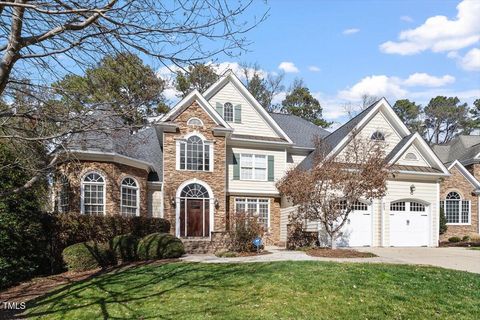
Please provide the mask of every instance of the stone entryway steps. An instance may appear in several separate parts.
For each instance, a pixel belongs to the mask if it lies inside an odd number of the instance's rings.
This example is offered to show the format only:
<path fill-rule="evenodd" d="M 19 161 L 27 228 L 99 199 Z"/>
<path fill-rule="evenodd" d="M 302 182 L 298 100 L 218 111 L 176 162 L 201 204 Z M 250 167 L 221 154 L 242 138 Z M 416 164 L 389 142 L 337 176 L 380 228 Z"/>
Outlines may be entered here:
<path fill-rule="evenodd" d="M 196 239 L 181 239 L 184 245 L 186 253 L 193 254 L 201 254 L 212 253 L 216 251 L 216 246 L 214 242 L 210 240 Z"/>

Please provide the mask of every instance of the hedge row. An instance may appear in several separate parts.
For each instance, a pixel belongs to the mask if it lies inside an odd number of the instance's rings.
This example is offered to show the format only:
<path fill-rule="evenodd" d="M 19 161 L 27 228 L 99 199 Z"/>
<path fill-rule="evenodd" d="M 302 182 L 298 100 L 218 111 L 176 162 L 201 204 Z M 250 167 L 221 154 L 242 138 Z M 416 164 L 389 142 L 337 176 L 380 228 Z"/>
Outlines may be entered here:
<path fill-rule="evenodd" d="M 127 261 L 177 258 L 181 256 L 185 253 L 184 247 L 181 240 L 168 233 L 153 233 L 139 240 L 137 237 L 131 234 L 120 235 L 115 237 L 108 243 L 97 244 L 91 241 L 87 242 L 78 243 L 68 247 L 63 250 L 63 258 L 67 266 L 69 271 L 84 271 L 102 267 L 102 268 Z"/>

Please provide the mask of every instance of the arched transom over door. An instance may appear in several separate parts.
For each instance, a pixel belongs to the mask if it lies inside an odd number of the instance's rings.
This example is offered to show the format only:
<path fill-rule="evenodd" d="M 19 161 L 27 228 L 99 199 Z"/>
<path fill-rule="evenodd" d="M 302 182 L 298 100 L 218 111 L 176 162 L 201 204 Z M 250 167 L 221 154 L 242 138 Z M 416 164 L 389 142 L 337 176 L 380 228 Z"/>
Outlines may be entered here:
<path fill-rule="evenodd" d="M 179 233 L 181 237 L 209 237 L 210 231 L 210 195 L 207 189 L 202 185 L 198 183 L 192 183 L 187 185 L 181 190 L 180 197 L 179 225 Z"/>

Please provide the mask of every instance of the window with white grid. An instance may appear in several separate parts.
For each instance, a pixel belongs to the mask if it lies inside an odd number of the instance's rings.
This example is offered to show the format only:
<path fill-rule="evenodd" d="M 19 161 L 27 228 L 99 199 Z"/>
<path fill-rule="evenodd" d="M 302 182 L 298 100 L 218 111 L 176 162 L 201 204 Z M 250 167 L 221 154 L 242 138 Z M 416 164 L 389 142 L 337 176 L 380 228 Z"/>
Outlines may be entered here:
<path fill-rule="evenodd" d="M 269 199 L 255 198 L 235 198 L 235 206 L 236 212 L 246 212 L 258 215 L 258 222 L 264 226 L 265 230 L 269 229 L 268 228 L 269 220 Z"/>
<path fill-rule="evenodd" d="M 404 201 L 398 201 L 396 202 L 392 202 L 390 205 L 390 211 L 406 211 L 406 206 Z"/>
<path fill-rule="evenodd" d="M 178 157 L 179 161 L 179 165 L 178 167 L 182 170 L 209 171 L 211 166 L 211 162 L 210 151 L 211 146 L 209 142 L 203 141 L 199 136 L 195 135 L 190 137 L 185 141 L 179 142 L 179 151 Z"/>
<path fill-rule="evenodd" d="M 105 181 L 103 177 L 99 174 L 95 172 L 91 172 L 86 175 L 83 179 L 82 184 L 82 190 L 83 208 L 82 212 L 86 214 L 105 214 Z"/>
<path fill-rule="evenodd" d="M 353 203 L 353 207 L 352 205 L 354 211 L 367 211 L 368 207 L 366 203 L 358 201 L 357 201 Z"/>
<path fill-rule="evenodd" d="M 139 189 L 137 183 L 133 178 L 127 177 L 122 180 L 121 187 L 121 213 L 124 215 L 139 215 Z"/>
<path fill-rule="evenodd" d="M 241 180 L 258 180 L 263 181 L 267 180 L 267 155 L 244 154 L 240 154 L 240 176 Z"/>
<path fill-rule="evenodd" d="M 444 211 L 447 223 L 448 224 L 470 224 L 470 219 L 471 211 L 470 200 L 462 200 L 460 194 L 456 192 L 451 192 L 447 194 L 447 195 L 443 204 Z"/>
<path fill-rule="evenodd" d="M 410 211 L 413 212 L 425 212 L 425 205 L 421 203 L 417 202 L 410 202 Z"/>
<path fill-rule="evenodd" d="M 232 103 L 228 102 L 224 104 L 224 120 L 228 122 L 233 122 L 234 118 L 234 109 Z"/>

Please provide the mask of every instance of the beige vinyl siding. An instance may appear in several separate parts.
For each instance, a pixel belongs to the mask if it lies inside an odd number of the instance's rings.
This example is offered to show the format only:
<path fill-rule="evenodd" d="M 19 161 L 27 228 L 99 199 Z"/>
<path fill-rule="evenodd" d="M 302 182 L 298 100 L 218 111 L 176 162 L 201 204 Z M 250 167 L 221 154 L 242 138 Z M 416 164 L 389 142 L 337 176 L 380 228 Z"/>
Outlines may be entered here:
<path fill-rule="evenodd" d="M 222 104 L 229 102 L 235 105 L 241 104 L 241 110 L 242 114 L 240 123 L 229 122 L 229 125 L 234 128 L 234 133 L 238 134 L 271 137 L 279 137 L 276 133 L 256 110 L 238 90 L 233 84 L 229 82 L 212 97 L 209 101 L 213 108 L 216 108 L 216 103 L 218 102 Z"/>
<path fill-rule="evenodd" d="M 283 177 L 285 171 L 286 161 L 286 154 L 285 150 L 275 150 L 255 149 L 232 147 L 227 147 L 228 178 L 228 191 L 231 192 L 250 192 L 248 193 L 257 192 L 260 194 L 265 193 L 271 194 L 273 193 L 278 194 L 278 191 L 275 186 L 276 182 Z M 237 180 L 233 180 L 233 154 L 243 154 L 241 153 L 247 154 L 270 155 L 274 155 L 274 181 Z"/>
<path fill-rule="evenodd" d="M 396 163 L 397 164 L 402 165 L 419 166 L 430 167 L 430 166 L 422 156 L 418 149 L 412 144 L 408 149 L 404 152 Z M 412 153 L 413 153 L 417 158 L 417 160 L 409 160 L 405 158 L 407 154 Z"/>
<path fill-rule="evenodd" d="M 280 241 L 286 241 L 287 239 L 287 226 L 289 222 L 289 217 L 291 213 L 295 212 L 296 208 L 294 207 L 289 207 L 287 208 L 281 208 L 280 211 Z"/>
<path fill-rule="evenodd" d="M 307 157 L 304 155 L 289 154 L 289 157 L 291 157 L 293 161 L 293 163 L 287 163 L 286 166 L 286 170 L 288 170 L 295 167 L 305 159 Z"/>
<path fill-rule="evenodd" d="M 438 191 L 436 182 L 430 182 L 389 180 L 387 183 L 387 194 L 384 198 L 384 220 L 383 224 L 384 228 L 384 233 L 383 246 L 389 246 L 390 240 L 389 234 L 390 228 L 390 203 L 399 200 L 404 200 L 408 201 L 418 199 L 429 204 L 429 217 L 430 221 L 429 240 L 429 246 L 438 246 L 438 219 L 439 215 L 438 202 Z M 410 194 L 410 186 L 415 184 L 415 190 L 413 195 Z"/>
<path fill-rule="evenodd" d="M 369 139 L 374 132 L 379 131 L 383 133 L 385 137 L 385 153 L 389 154 L 397 144 L 401 141 L 402 137 L 399 135 L 382 111 L 378 111 L 373 117 L 360 131 L 358 134 L 359 137 L 363 139 Z M 346 152 L 342 151 L 339 155 L 341 159 L 342 159 Z"/>

